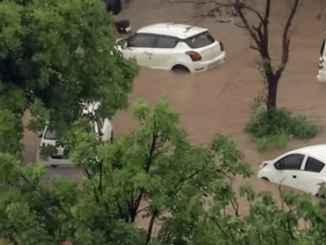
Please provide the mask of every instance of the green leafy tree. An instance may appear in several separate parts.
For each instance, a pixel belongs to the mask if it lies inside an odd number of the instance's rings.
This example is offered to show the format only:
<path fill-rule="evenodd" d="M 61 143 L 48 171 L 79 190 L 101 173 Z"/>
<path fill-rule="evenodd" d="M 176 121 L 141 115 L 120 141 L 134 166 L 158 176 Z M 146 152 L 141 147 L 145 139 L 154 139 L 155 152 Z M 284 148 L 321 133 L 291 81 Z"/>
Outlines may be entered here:
<path fill-rule="evenodd" d="M 158 221 L 169 224 L 166 213 L 193 222 L 195 217 L 199 218 L 207 204 L 206 199 L 222 186 L 229 190 L 230 185 L 225 182 L 225 174 L 250 176 L 251 171 L 243 156 L 235 147 L 234 142 L 221 135 L 217 136 L 209 149 L 192 145 L 183 129 L 178 126 L 179 115 L 171 109 L 167 101 L 163 98 L 151 112 L 141 100 L 134 105 L 133 114 L 140 124 L 140 130 L 119 138 L 112 144 L 102 144 L 86 119 L 76 122 L 68 135 L 71 158 L 74 163 L 85 170 L 85 179 L 81 185 L 57 178 L 50 182 L 43 178 L 44 168 L 40 165 L 30 165 L 26 168 L 21 166 L 19 159 L 7 153 L 0 153 L 1 162 L 4 170 L 0 177 L 2 183 L 10 187 L 10 191 L 0 197 L 0 237 L 18 244 L 56 244 L 66 240 L 79 244 L 147 244 L 158 241 L 152 235 L 154 223 Z M 132 224 L 142 211 L 148 212 L 151 218 L 146 233 L 137 229 Z M 180 235 L 187 230 L 186 226 L 180 226 Z M 140 208 L 140 202 L 145 203 L 145 208 Z M 235 201 L 233 192 L 229 194 Z"/>
<path fill-rule="evenodd" d="M 229 188 L 225 181 L 225 174 L 250 176 L 251 171 L 242 154 L 236 148 L 234 142 L 222 135 L 217 135 L 213 142 L 210 149 L 192 145 L 189 140 L 186 133 L 178 126 L 179 115 L 171 109 L 166 99 L 162 99 L 156 105 L 153 111 L 150 111 L 143 101 L 138 101 L 133 108 L 133 114 L 141 126 L 139 130 L 116 140 L 113 144 L 101 145 L 87 123 L 79 122 L 69 136 L 70 142 L 71 157 L 73 162 L 84 169 L 87 177 L 87 187 L 96 202 L 101 204 L 108 210 L 116 210 L 116 218 L 123 220 L 127 223 L 133 223 L 138 215 L 143 212 L 150 216 L 147 232 L 146 244 L 152 242 L 152 233 L 155 222 L 164 223 L 170 221 L 164 215 L 180 216 L 185 219 L 199 218 L 201 213 L 199 206 L 203 208 L 206 204 L 205 199 L 216 191 L 221 185 Z M 180 226 L 181 231 L 188 230 L 187 226 Z M 231 198 L 235 201 L 234 194 L 231 189 Z M 144 207 L 140 208 L 141 201 Z"/>
<path fill-rule="evenodd" d="M 127 94 L 131 91 L 133 78 L 136 74 L 136 68 L 134 64 L 124 59 L 119 51 L 114 48 L 116 39 L 111 16 L 106 12 L 102 2 L 97 0 L 74 0 L 69 2 L 62 0 L 28 0 L 24 1 L 18 0 L 1 1 L 0 1 L 0 121 L 0 142 L 2 151 L 18 152 L 20 149 L 18 144 L 20 137 L 16 137 L 17 133 L 9 134 L 10 127 L 15 127 L 20 134 L 22 132 L 21 121 L 25 109 L 31 109 L 33 119 L 29 125 L 32 130 L 42 130 L 46 122 L 50 120 L 57 132 L 62 135 L 66 132 L 69 125 L 79 117 L 82 107 L 81 102 L 96 101 L 101 103 L 101 113 L 110 118 L 119 109 L 127 107 Z"/>
<path fill-rule="evenodd" d="M 238 191 L 233 188 L 233 180 L 236 175 L 245 178 L 251 176 L 251 170 L 243 155 L 232 140 L 222 135 L 216 135 L 208 147 L 191 145 L 183 129 L 178 126 L 179 118 L 178 114 L 170 108 L 166 100 L 162 99 L 151 111 L 141 100 L 134 105 L 133 114 L 140 124 L 139 130 L 118 138 L 111 144 L 102 144 L 86 119 L 74 123 L 67 137 L 72 163 L 85 170 L 85 178 L 81 184 L 55 177 L 52 181 L 44 178 L 44 167 L 40 165 L 21 166 L 19 158 L 9 153 L 0 153 L 1 170 L 0 175 L 1 184 L 6 185 L 10 190 L 0 196 L 0 238 L 12 244 L 59 244 L 66 240 L 76 244 L 90 244 L 164 245 L 239 244 L 244 245 L 297 244 L 301 245 L 324 244 L 325 238 L 326 217 L 324 200 L 318 206 L 307 196 L 291 192 L 282 192 L 282 205 L 278 205 L 269 193 L 255 193 L 250 185 L 242 185 Z M 137 229 L 133 224 L 143 210 L 150 216 L 147 231 Z M 240 213 L 240 198 L 247 201 L 248 212 Z M 162 227 L 158 235 L 152 235 L 154 224 L 159 221 Z M 322 187 L 320 195 L 324 195 L 325 191 Z"/>

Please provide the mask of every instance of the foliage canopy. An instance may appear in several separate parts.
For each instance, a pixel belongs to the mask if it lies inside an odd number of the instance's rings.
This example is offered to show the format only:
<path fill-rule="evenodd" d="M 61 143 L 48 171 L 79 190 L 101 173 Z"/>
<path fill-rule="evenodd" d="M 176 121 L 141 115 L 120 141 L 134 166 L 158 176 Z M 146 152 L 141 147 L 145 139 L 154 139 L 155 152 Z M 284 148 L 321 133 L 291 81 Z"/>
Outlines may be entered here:
<path fill-rule="evenodd" d="M 78 118 L 82 107 L 81 102 L 98 101 L 102 105 L 100 111 L 107 117 L 112 117 L 117 110 L 127 106 L 127 94 L 132 90 L 132 82 L 137 70 L 135 64 L 124 59 L 119 51 L 114 48 L 116 39 L 111 15 L 107 13 L 102 2 L 97 0 L 74 0 L 70 1 L 60 0 L 12 0 L 4 1 L 0 0 L 0 120 L 1 124 L 0 135 L 0 142 L 2 151 L 8 151 L 8 147 L 13 151 L 19 151 L 16 134 L 15 132 L 8 138 L 10 127 L 14 127 L 21 133 L 21 116 L 27 108 L 31 110 L 33 118 L 29 126 L 34 130 L 42 130 L 45 124 L 49 119 L 58 133 L 66 132 L 70 124 Z"/>
<path fill-rule="evenodd" d="M 190 143 L 184 130 L 178 126 L 179 118 L 178 114 L 170 108 L 167 100 L 161 99 L 152 111 L 140 100 L 133 107 L 133 116 L 140 124 L 139 130 L 118 138 L 111 144 L 101 144 L 88 124 L 83 121 L 75 122 L 68 136 L 71 158 L 75 165 L 85 170 L 85 178 L 81 185 L 59 178 L 51 180 L 44 178 L 44 167 L 40 165 L 22 167 L 18 158 L 8 153 L 0 153 L 1 170 L 0 177 L 1 182 L 9 187 L 9 191 L 0 196 L 0 237 L 17 244 L 58 244 L 68 239 L 75 244 L 123 244 L 133 245 L 152 244 L 158 245 L 181 244 L 241 244 L 246 245 L 323 244 L 325 231 L 325 212 L 322 206 L 317 206 L 306 196 L 290 192 L 282 193 L 282 206 L 278 204 L 269 193 L 255 193 L 249 184 L 241 186 L 239 190 L 234 189 L 232 184 L 237 175 L 244 178 L 251 177 L 251 170 L 243 155 L 232 140 L 222 135 L 216 135 L 209 147 L 195 146 Z M 134 227 L 134 221 L 144 214 L 150 217 L 147 231 Z M 239 197 L 249 210 L 245 213 L 239 203 Z M 160 231 L 156 233 L 158 222 L 161 227 Z"/>

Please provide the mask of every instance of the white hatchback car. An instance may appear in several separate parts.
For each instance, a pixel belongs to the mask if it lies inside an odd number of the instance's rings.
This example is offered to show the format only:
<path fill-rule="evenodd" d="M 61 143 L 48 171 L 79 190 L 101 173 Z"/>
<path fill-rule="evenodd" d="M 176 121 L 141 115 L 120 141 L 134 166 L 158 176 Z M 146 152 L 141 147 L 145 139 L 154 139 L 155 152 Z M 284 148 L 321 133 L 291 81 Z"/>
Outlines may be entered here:
<path fill-rule="evenodd" d="M 144 27 L 128 38 L 118 40 L 118 47 L 126 59 L 135 58 L 139 65 L 158 69 L 171 70 L 185 70 L 193 72 L 203 71 L 225 62 L 226 56 L 224 49 L 223 43 L 215 40 L 210 34 L 207 29 L 188 25 L 171 23 L 163 23 L 159 24 L 155 24 Z"/>
<path fill-rule="evenodd" d="M 273 160 L 263 162 L 258 173 L 258 177 L 279 184 L 287 186 L 310 193 L 314 195 L 318 194 L 321 184 L 326 183 L 326 170 L 325 166 L 326 162 L 326 144 L 322 144 L 318 145 L 310 146 L 288 152 Z"/>
<path fill-rule="evenodd" d="M 37 151 L 36 158 L 37 162 L 41 162 L 48 166 L 56 167 L 57 166 L 70 165 L 71 163 L 67 156 L 64 153 L 64 147 L 60 146 L 56 133 L 46 126 L 43 132 L 40 136 L 41 139 L 39 148 Z M 108 118 L 105 119 L 99 118 L 99 122 L 95 122 L 91 124 L 93 124 L 95 133 L 99 135 L 99 129 L 102 134 L 101 138 L 102 142 L 108 142 L 111 138 L 113 134 L 113 130 L 111 122 Z M 83 110 L 82 114 L 86 115 L 91 113 L 95 118 L 95 111 L 99 108 L 99 103 L 91 103 Z M 57 152 L 56 154 L 50 156 L 46 155 L 42 155 L 42 150 L 43 145 L 49 145 L 56 146 Z"/>
<path fill-rule="evenodd" d="M 325 33 L 325 37 L 321 46 L 319 62 L 319 68 L 317 77 L 317 81 L 322 82 L 326 82 L 326 48 L 325 50 L 326 42 L 326 30 Z"/>

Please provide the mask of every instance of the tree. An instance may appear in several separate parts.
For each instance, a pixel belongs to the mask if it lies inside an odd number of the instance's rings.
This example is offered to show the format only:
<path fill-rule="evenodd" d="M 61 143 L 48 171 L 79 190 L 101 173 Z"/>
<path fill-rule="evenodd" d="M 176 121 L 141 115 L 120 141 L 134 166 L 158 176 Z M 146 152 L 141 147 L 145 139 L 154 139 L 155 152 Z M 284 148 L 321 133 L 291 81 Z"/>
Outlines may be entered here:
<path fill-rule="evenodd" d="M 249 34 L 254 44 L 249 47 L 259 52 L 262 62 L 263 72 L 268 84 L 268 94 L 266 99 L 266 103 L 270 111 L 276 109 L 277 105 L 276 101 L 278 84 L 282 74 L 287 64 L 289 58 L 290 38 L 290 29 L 298 7 L 301 0 L 293 0 L 288 16 L 287 16 L 282 36 L 282 47 L 281 62 L 278 66 L 272 63 L 269 46 L 270 35 L 269 31 L 270 15 L 272 0 L 265 0 L 265 5 L 263 13 L 257 9 L 251 4 L 244 0 L 210 1 L 190 1 L 176 0 L 175 3 L 187 3 L 191 2 L 199 4 L 214 4 L 214 7 L 209 10 L 205 16 L 214 16 L 226 10 L 227 12 L 237 16 L 240 18 L 243 25 L 241 27 L 245 29 Z M 254 20 L 249 18 L 249 15 L 253 15 L 256 17 Z"/>
<path fill-rule="evenodd" d="M 225 181 L 225 174 L 241 174 L 248 178 L 251 172 L 248 164 L 244 161 L 243 156 L 235 147 L 234 142 L 221 135 L 216 137 L 210 149 L 191 145 L 185 132 L 178 126 L 179 116 L 169 106 L 168 102 L 163 98 L 151 112 L 143 102 L 139 101 L 134 106 L 133 114 L 140 124 L 140 130 L 119 138 L 113 144 L 102 144 L 86 119 L 75 123 L 67 137 L 72 159 L 76 166 L 84 169 L 86 178 L 81 185 L 55 177 L 54 182 L 45 182 L 43 177 L 44 169 L 41 165 L 22 167 L 16 157 L 6 153 L 0 153 L 0 160 L 5 171 L 1 172 L 0 181 L 10 187 L 10 191 L 0 198 L 0 237 L 18 244 L 54 244 L 68 239 L 77 244 L 133 244 L 149 244 L 152 240 L 153 223 L 158 220 L 164 223 L 166 219 L 165 214 L 180 215 L 186 218 L 190 215 L 199 215 L 206 204 L 205 199 L 216 191 L 219 185 L 229 188 Z M 141 211 L 147 211 L 151 217 L 146 235 L 132 226 L 136 217 Z M 184 211 L 198 208 L 198 212 L 188 214 Z M 139 208 L 141 202 L 147 203 L 144 209 Z M 234 201 L 234 194 L 227 194 Z"/>
<path fill-rule="evenodd" d="M 82 184 L 75 183 L 56 177 L 50 182 L 43 178 L 44 170 L 43 165 L 31 165 L 22 167 L 18 158 L 8 153 L 0 153 L 1 168 L 0 181 L 9 187 L 9 191 L 0 196 L 0 237 L 13 244 L 58 244 L 67 240 L 75 244 L 96 244 L 159 245 L 182 244 L 196 245 L 203 244 L 237 244 L 244 245 L 323 244 L 326 224 L 324 204 L 317 206 L 305 195 L 281 191 L 283 203 L 279 206 L 269 193 L 255 193 L 249 184 L 241 186 L 238 192 L 233 186 L 233 179 L 237 174 L 245 178 L 251 175 L 250 167 L 232 140 L 222 135 L 216 135 L 209 147 L 191 145 L 186 134 L 178 125 L 178 114 L 169 107 L 167 101 L 162 99 L 151 112 L 141 100 L 134 105 L 133 113 L 140 125 L 140 129 L 117 139 L 111 144 L 102 144 L 86 119 L 75 122 L 68 136 L 71 158 L 74 163 L 85 170 L 85 178 Z M 151 216 L 147 232 L 133 226 L 135 219 L 144 209 Z M 249 211 L 240 213 L 239 197 L 247 200 Z M 162 227 L 158 235 L 152 236 L 153 226 L 156 221 L 160 222 Z M 139 208 L 140 201 L 147 204 L 143 210 Z M 321 196 L 326 193 L 322 188 Z"/>
<path fill-rule="evenodd" d="M 103 3 L 97 0 L 74 0 L 69 2 L 62 0 L 30 1 L 11 0 L 7 1 L 0 1 L 0 67 L 0 122 L 8 121 L 8 124 L 0 124 L 0 142 L 2 151 L 6 151 L 10 144 L 10 151 L 19 152 L 18 142 L 11 143 L 21 137 L 9 136 L 5 132 L 10 126 L 20 130 L 16 133 L 22 133 L 21 121 L 23 113 L 27 109 L 31 110 L 33 118 L 29 126 L 34 130 L 42 130 L 49 119 L 52 125 L 61 137 L 68 130 L 68 126 L 80 116 L 80 112 L 83 106 L 80 102 L 97 101 L 102 105 L 100 110 L 105 117 L 112 117 L 116 110 L 127 107 L 127 94 L 131 91 L 133 78 L 136 74 L 136 67 L 133 63 L 124 59 L 119 51 L 115 50 L 115 31 L 111 15 L 106 12 Z M 13 118 L 13 114 L 16 122 L 12 123 Z M 16 149 L 11 147 L 16 144 Z"/>
<path fill-rule="evenodd" d="M 147 233 L 146 244 L 150 243 L 155 220 L 164 220 L 164 214 L 169 213 L 174 214 L 178 206 L 182 205 L 186 208 L 195 204 L 186 202 L 193 198 L 198 205 L 203 205 L 198 201 L 211 192 L 210 185 L 214 182 L 225 177 L 219 172 L 224 171 L 243 174 L 249 177 L 250 171 L 248 166 L 244 161 L 242 155 L 235 150 L 234 142 L 229 142 L 226 149 L 222 136 L 217 137 L 215 144 L 216 149 L 210 151 L 204 148 L 191 145 L 186 134 L 178 125 L 179 115 L 171 109 L 167 101 L 164 99 L 157 103 L 152 113 L 141 100 L 134 105 L 133 114 L 140 124 L 140 129 L 136 132 L 120 138 L 112 144 L 97 145 L 96 137 L 83 127 L 77 127 L 70 137 L 70 145 L 72 153 L 72 160 L 80 167 L 84 168 L 86 175 L 89 180 L 89 191 L 97 202 L 103 204 L 109 210 L 117 210 L 117 217 L 128 223 L 133 223 L 140 212 L 148 212 L 151 217 Z M 218 153 L 218 147 L 231 151 L 228 160 L 219 166 L 214 159 Z M 143 208 L 139 209 L 141 201 L 147 205 Z M 88 128 L 88 123 L 83 125 Z M 223 155 L 222 159 L 227 158 Z M 85 142 L 86 138 L 90 139 Z"/>

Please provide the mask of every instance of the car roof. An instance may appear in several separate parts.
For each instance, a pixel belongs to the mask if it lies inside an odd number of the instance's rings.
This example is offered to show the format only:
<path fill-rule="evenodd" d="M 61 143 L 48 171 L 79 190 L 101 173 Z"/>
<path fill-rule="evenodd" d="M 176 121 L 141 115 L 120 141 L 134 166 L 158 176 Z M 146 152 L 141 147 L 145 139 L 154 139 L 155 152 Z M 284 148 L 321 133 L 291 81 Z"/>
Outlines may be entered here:
<path fill-rule="evenodd" d="M 138 30 L 137 33 L 142 33 L 157 34 L 171 36 L 177 37 L 181 39 L 185 39 L 195 35 L 199 34 L 208 30 L 208 29 L 189 25 L 173 23 L 158 23 L 160 24 L 155 24 L 144 27 Z"/>
<path fill-rule="evenodd" d="M 317 145 L 309 146 L 297 149 L 293 151 L 290 152 L 292 153 L 298 153 L 307 154 L 311 156 L 315 156 L 321 158 L 326 161 L 326 144 L 321 144 Z"/>

